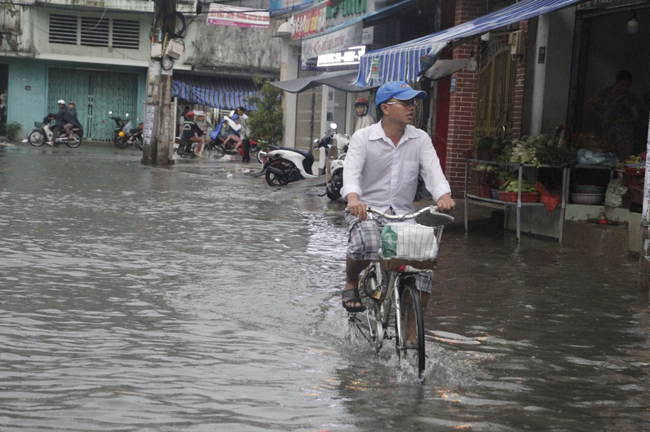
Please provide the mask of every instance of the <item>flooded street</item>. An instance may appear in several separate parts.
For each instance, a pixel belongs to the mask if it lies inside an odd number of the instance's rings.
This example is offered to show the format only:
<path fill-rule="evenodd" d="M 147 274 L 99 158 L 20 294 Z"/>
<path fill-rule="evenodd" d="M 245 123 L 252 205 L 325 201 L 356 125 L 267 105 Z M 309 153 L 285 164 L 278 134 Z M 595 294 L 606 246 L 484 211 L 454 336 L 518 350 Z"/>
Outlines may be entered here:
<path fill-rule="evenodd" d="M 519 248 L 513 235 L 473 230 L 468 238 L 456 225 L 444 233 L 432 298 L 425 316 L 427 344 L 426 382 L 421 386 L 411 370 L 400 366 L 390 345 L 374 358 L 369 345 L 348 343 L 346 316 L 339 297 L 343 284 L 346 237 L 341 203 L 330 203 L 321 190 L 295 184 L 278 191 L 241 172 L 241 168 L 261 168 L 223 160 L 179 161 L 171 168 L 142 167 L 139 152 L 84 144 L 79 149 L 22 146 L 0 148 L 0 431 L 433 431 L 460 430 L 493 431 L 638 431 L 650 429 L 650 310 L 647 297 L 638 293 L 636 260 L 596 259 L 576 249 L 562 248 L 555 242 L 524 238 Z"/>

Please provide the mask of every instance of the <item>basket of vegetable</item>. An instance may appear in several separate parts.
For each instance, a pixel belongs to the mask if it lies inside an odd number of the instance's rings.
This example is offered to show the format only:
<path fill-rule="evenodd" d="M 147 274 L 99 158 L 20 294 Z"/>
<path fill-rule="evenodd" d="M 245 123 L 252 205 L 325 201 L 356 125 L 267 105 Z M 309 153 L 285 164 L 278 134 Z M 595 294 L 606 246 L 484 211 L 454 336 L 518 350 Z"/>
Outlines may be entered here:
<path fill-rule="evenodd" d="M 499 199 L 503 201 L 516 202 L 519 189 L 519 183 L 518 179 L 513 179 L 505 182 L 499 189 Z M 522 179 L 521 186 L 521 198 L 522 202 L 538 202 L 539 198 L 539 194 L 534 186 L 527 179 Z"/>
<path fill-rule="evenodd" d="M 532 164 L 537 167 L 544 165 L 559 167 L 563 167 L 575 165 L 576 161 L 575 153 L 569 149 L 558 147 L 554 141 L 545 134 L 542 134 L 536 137 L 532 136 L 524 136 L 518 140 L 513 140 L 512 147 L 506 147 L 505 153 L 510 155 L 509 162 L 527 164 Z"/>
<path fill-rule="evenodd" d="M 539 198 L 539 193 L 527 193 L 521 192 L 521 203 L 534 203 L 538 202 Z M 517 198 L 518 192 L 503 192 L 499 191 L 499 200 L 509 202 L 517 202 Z"/>

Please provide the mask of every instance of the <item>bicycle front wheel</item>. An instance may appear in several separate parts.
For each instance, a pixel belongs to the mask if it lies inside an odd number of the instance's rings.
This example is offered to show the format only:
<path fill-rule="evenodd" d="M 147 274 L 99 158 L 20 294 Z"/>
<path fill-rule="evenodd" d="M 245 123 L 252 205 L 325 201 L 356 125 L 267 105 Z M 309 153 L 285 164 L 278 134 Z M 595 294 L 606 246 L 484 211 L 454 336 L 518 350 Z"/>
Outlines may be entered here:
<path fill-rule="evenodd" d="M 406 280 L 402 286 L 399 302 L 400 307 L 396 312 L 396 350 L 401 362 L 403 359 L 417 369 L 418 377 L 421 378 L 425 367 L 425 352 L 424 329 L 423 314 L 420 295 L 413 280 Z"/>
<path fill-rule="evenodd" d="M 355 313 L 349 313 L 348 320 L 350 328 L 350 338 L 352 342 L 362 339 L 366 340 L 375 350 L 375 352 L 379 352 L 382 346 L 385 335 L 382 319 L 384 306 L 366 297 L 362 299 L 367 311 Z"/>

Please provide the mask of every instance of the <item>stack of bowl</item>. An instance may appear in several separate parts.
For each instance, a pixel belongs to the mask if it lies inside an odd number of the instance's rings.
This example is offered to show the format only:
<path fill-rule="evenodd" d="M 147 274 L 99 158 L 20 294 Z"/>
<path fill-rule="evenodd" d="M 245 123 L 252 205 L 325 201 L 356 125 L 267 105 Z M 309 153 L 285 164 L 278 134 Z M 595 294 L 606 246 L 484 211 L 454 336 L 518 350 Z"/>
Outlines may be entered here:
<path fill-rule="evenodd" d="M 578 204 L 600 204 L 603 202 L 605 194 L 605 187 L 600 186 L 586 185 L 574 185 L 571 195 L 572 202 Z"/>

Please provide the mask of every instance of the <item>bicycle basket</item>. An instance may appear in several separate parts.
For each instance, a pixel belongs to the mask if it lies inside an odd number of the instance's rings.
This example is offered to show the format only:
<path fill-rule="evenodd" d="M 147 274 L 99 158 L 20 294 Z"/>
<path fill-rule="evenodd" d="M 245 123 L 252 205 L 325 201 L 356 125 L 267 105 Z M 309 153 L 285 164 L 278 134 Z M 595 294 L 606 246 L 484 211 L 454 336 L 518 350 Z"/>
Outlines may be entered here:
<path fill-rule="evenodd" d="M 390 223 L 383 227 L 381 235 L 381 248 L 380 253 L 384 267 L 388 266 L 392 269 L 400 266 L 406 264 L 416 268 L 425 269 L 430 269 L 435 268 L 443 226 L 435 226 L 431 227 L 417 224 L 394 223 Z M 384 261 L 395 260 L 395 262 L 389 264 Z M 398 261 L 402 261 L 398 265 Z"/>

